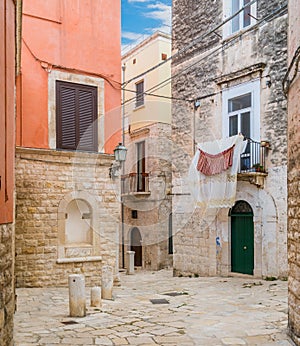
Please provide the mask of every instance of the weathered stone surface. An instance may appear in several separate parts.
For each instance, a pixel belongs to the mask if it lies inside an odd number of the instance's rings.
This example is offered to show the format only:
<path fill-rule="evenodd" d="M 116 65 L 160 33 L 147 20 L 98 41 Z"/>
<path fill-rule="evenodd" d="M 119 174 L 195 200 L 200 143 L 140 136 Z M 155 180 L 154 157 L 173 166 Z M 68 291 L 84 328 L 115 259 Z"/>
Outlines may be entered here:
<path fill-rule="evenodd" d="M 116 196 L 120 193 L 118 181 L 112 182 L 109 177 L 109 168 L 113 160 L 113 156 L 99 154 L 17 148 L 16 155 L 16 281 L 17 287 L 68 286 L 68 274 L 84 274 L 87 286 L 100 285 L 101 281 L 101 270 L 103 263 L 116 267 L 116 256 L 118 245 L 116 240 L 119 224 L 119 203 Z M 68 242 L 66 230 L 66 216 L 69 203 L 74 199 L 83 200 L 88 204 L 91 212 L 86 214 L 87 220 L 91 220 L 91 228 L 85 239 L 77 238 L 84 243 L 72 243 Z M 105 202 L 105 198 L 109 198 L 109 202 Z"/>
<path fill-rule="evenodd" d="M 281 82 L 286 71 L 287 43 L 287 14 L 285 10 L 269 20 L 223 39 L 221 26 L 215 33 L 205 34 L 211 29 L 221 23 L 223 16 L 223 1 L 174 0 L 173 5 L 173 46 L 175 54 L 190 43 L 189 47 L 176 56 L 172 61 L 172 97 L 189 100 L 201 99 L 201 106 L 195 110 L 193 102 L 173 100 L 172 111 L 172 157 L 173 227 L 175 233 L 174 275 L 227 275 L 231 271 L 230 248 L 231 237 L 229 209 L 217 210 L 213 216 L 210 211 L 197 208 L 188 188 L 187 174 L 194 152 L 195 143 L 222 138 L 222 91 L 253 80 L 260 80 L 260 138 L 268 140 L 273 148 L 268 152 L 266 165 L 268 172 L 263 189 L 259 189 L 254 185 L 239 180 L 237 190 L 237 200 L 248 201 L 254 211 L 255 253 L 254 276 L 287 277 L 287 215 L 286 211 L 287 199 L 287 190 L 284 184 L 287 178 L 287 102 L 283 92 Z M 257 18 L 263 18 L 282 6 L 286 6 L 287 1 L 278 0 L 271 3 L 264 0 L 257 2 Z M 271 81 L 270 87 L 265 86 L 268 77 Z M 217 237 L 220 241 L 220 246 L 215 245 Z M 299 146 L 300 139 L 294 143 Z"/>
<path fill-rule="evenodd" d="M 0 346 L 9 346 L 13 345 L 13 319 L 15 308 L 14 279 L 14 255 L 13 251 L 14 237 L 14 224 L 4 224 L 0 226 L 0 289 Z"/>
<path fill-rule="evenodd" d="M 123 197 L 124 209 L 124 255 L 125 267 L 128 267 L 126 251 L 131 249 L 130 236 L 132 229 L 136 227 L 140 232 L 142 240 L 142 267 L 146 269 L 157 270 L 172 266 L 172 256 L 169 252 L 168 243 L 170 222 L 169 217 L 172 209 L 171 182 L 171 150 L 172 145 L 171 138 L 171 129 L 170 124 L 157 122 L 146 126 L 141 132 L 126 134 L 126 144 L 129 148 L 125 166 L 125 173 L 135 171 L 136 159 L 136 153 L 135 146 L 137 142 L 145 140 L 147 148 L 146 156 L 147 168 L 149 171 L 149 185 L 150 195 L 138 197 L 125 193 Z M 137 210 L 137 218 L 132 218 L 132 210 Z M 120 252 L 120 258 L 122 258 L 122 252 Z"/>
<path fill-rule="evenodd" d="M 288 136 L 289 140 L 288 155 L 288 246 L 289 276 L 289 330 L 292 338 L 297 345 L 300 345 L 300 313 L 299 309 L 300 303 L 300 233 L 299 229 L 300 213 L 299 214 L 300 206 L 300 173 L 300 133 L 299 129 L 300 113 L 300 105 L 299 101 L 300 89 L 300 79 L 298 72 L 295 79 L 291 84 L 288 93 Z M 299 45 L 300 37 L 300 18 L 299 5 L 297 0 L 289 0 L 289 34 L 288 59 L 290 63 Z M 289 78 L 290 81 L 292 75 Z"/>

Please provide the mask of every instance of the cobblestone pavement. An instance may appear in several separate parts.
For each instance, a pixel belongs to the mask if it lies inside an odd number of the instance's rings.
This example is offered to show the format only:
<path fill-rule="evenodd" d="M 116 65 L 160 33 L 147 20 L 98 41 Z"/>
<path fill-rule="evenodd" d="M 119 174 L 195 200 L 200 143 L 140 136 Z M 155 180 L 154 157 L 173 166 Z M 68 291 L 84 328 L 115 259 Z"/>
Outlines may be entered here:
<path fill-rule="evenodd" d="M 121 273 L 121 287 L 114 288 L 114 300 L 103 300 L 101 309 L 89 308 L 90 289 L 86 288 L 87 298 L 87 316 L 83 318 L 68 318 L 68 288 L 37 288 L 17 289 L 18 303 L 15 318 L 15 346 L 44 345 L 73 345 L 131 345 L 146 346 L 151 345 L 182 346 L 195 345 L 199 346 L 240 345 L 274 345 L 289 346 L 293 345 L 286 334 L 287 324 L 287 283 L 282 281 L 269 281 L 236 277 L 226 278 L 186 278 L 172 277 L 172 271 L 163 270 L 158 272 L 139 272 L 130 276 Z M 165 299 L 168 303 L 163 304 L 153 304 L 149 299 Z"/>

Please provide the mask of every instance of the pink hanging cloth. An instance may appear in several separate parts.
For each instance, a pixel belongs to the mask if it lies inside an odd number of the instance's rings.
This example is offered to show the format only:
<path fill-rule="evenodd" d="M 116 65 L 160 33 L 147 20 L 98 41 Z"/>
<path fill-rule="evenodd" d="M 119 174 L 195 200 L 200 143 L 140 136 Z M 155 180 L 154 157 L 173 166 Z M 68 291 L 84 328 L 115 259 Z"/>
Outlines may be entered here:
<path fill-rule="evenodd" d="M 201 172 L 203 174 L 209 176 L 213 175 L 218 174 L 226 170 L 230 167 L 232 166 L 233 158 L 234 146 L 236 145 L 234 145 L 229 148 L 217 154 L 210 154 L 205 152 L 200 149 L 199 148 L 200 154 L 199 159 L 197 165 L 197 170 Z"/>

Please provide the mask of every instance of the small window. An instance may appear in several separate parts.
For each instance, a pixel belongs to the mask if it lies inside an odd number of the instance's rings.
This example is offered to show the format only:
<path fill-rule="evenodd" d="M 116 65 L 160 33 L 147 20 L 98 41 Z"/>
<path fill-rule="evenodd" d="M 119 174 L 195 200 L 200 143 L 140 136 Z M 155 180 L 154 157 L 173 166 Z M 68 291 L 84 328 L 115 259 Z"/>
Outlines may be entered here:
<path fill-rule="evenodd" d="M 97 132 L 97 87 L 78 84 L 60 81 L 56 81 L 56 100 L 57 148 L 60 149 L 74 150 L 93 151 L 97 151 L 97 145 L 98 141 Z"/>
<path fill-rule="evenodd" d="M 256 10 L 256 2 L 249 6 L 250 0 L 223 0 L 223 4 L 224 19 L 228 18 L 236 13 L 244 7 L 243 11 L 239 12 L 234 18 L 224 26 L 224 35 L 225 37 L 229 35 L 239 31 L 251 25 L 255 24 Z"/>
<path fill-rule="evenodd" d="M 144 105 L 144 81 L 139 81 L 141 82 L 136 83 L 136 107 L 140 107 L 140 106 Z"/>
<path fill-rule="evenodd" d="M 162 52 L 161 58 L 162 56 L 162 60 L 167 60 L 167 54 L 163 53 Z"/>
<path fill-rule="evenodd" d="M 131 214 L 132 219 L 137 219 L 138 218 L 138 214 L 137 210 L 133 210 L 132 209 Z"/>

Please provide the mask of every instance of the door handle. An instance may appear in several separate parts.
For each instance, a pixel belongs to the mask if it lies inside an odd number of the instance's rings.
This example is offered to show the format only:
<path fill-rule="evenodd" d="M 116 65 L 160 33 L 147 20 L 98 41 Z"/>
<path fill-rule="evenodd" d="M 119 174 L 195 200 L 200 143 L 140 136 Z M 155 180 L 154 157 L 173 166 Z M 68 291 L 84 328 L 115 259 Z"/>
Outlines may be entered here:
<path fill-rule="evenodd" d="M 247 246 L 244 246 L 243 249 L 246 250 L 247 250 Z"/>

